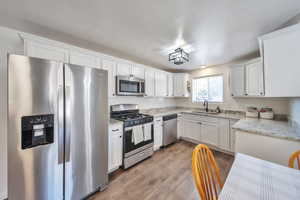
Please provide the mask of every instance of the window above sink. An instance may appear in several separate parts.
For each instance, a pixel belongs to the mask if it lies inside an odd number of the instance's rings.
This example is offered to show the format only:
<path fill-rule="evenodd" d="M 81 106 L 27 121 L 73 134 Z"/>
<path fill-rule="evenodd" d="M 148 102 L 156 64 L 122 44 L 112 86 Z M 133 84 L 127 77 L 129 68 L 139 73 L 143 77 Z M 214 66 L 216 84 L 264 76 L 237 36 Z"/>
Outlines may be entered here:
<path fill-rule="evenodd" d="M 223 75 L 213 75 L 215 76 L 210 76 L 194 78 L 192 81 L 192 101 L 195 102 L 204 102 L 202 101 L 215 102 L 219 103 L 223 102 Z"/>

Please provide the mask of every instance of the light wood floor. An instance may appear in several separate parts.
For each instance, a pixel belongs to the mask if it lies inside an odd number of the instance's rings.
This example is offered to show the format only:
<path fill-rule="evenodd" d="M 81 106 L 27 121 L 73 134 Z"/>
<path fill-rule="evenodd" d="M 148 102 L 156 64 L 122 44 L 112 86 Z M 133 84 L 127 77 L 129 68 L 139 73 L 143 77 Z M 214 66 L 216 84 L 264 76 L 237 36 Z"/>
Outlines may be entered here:
<path fill-rule="evenodd" d="M 97 194 L 90 198 L 90 200 L 188 200 L 199 199 L 196 187 L 195 188 L 191 170 L 191 161 L 192 151 L 195 145 L 187 142 L 181 141 L 157 152 L 150 158 L 125 171 L 123 170 L 119 170 L 110 176 L 110 182 L 108 188 L 104 191 Z M 215 151 L 214 154 L 221 172 L 221 177 L 223 181 L 225 180 L 233 162 L 233 156 L 218 152 Z"/>

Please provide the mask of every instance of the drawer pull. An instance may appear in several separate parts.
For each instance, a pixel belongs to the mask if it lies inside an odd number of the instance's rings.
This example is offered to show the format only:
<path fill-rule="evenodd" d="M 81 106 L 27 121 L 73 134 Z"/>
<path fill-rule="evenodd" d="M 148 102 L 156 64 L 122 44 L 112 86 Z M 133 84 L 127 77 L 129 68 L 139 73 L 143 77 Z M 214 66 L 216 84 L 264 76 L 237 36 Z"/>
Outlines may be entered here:
<path fill-rule="evenodd" d="M 113 129 L 115 130 L 111 130 L 114 132 L 119 131 L 119 129 Z"/>

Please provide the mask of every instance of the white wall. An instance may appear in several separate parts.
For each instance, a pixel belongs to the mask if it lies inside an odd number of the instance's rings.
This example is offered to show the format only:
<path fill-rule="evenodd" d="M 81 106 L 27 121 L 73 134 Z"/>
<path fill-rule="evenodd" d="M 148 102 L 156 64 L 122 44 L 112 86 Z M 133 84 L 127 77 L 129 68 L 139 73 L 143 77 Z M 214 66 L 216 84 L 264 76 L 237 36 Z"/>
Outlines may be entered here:
<path fill-rule="evenodd" d="M 299 124 L 297 125 L 300 125 L 300 97 L 298 98 L 292 98 L 289 103 L 290 115 L 291 119 Z"/>
<path fill-rule="evenodd" d="M 257 98 L 234 98 L 229 94 L 231 94 L 229 86 L 229 76 L 230 64 L 223 65 L 202 69 L 197 70 L 190 72 L 192 78 L 195 77 L 214 75 L 218 75 L 222 74 L 224 79 L 224 103 L 210 103 L 209 106 L 211 108 L 215 108 L 218 104 L 221 109 L 236 110 L 245 111 L 247 106 L 255 106 L 259 108 L 264 107 L 272 107 L 275 113 L 280 114 L 289 114 L 289 102 L 288 98 L 263 98 L 265 97 Z M 181 99 L 177 100 L 177 106 L 199 107 L 203 109 L 202 103 L 193 103 L 191 97 L 188 99 Z"/>
<path fill-rule="evenodd" d="M 147 109 L 165 107 L 169 107 L 176 106 L 176 100 L 173 98 L 153 98 L 149 97 L 145 98 L 141 97 L 125 97 L 119 96 L 121 97 L 114 97 L 109 100 L 109 104 L 111 105 L 118 104 L 137 104 L 139 105 L 139 109 Z"/>

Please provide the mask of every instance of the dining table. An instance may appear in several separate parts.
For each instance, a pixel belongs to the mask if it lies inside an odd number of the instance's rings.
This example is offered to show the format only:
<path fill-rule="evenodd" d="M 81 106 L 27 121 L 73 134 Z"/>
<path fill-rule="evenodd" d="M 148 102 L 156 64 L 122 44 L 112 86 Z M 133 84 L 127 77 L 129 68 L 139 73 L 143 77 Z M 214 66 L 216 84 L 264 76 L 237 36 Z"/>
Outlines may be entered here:
<path fill-rule="evenodd" d="M 231 169 L 220 194 L 218 200 L 300 200 L 300 170 L 291 168 L 257 158 L 243 154 L 237 153 Z"/>

